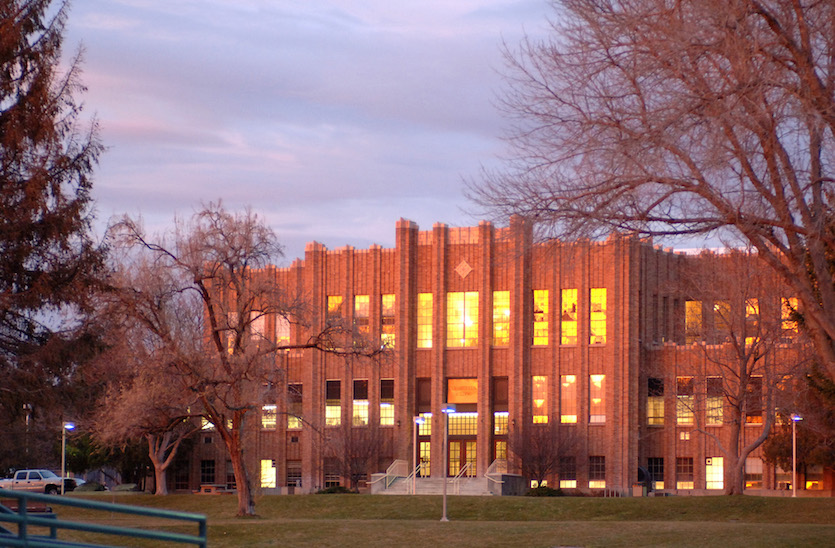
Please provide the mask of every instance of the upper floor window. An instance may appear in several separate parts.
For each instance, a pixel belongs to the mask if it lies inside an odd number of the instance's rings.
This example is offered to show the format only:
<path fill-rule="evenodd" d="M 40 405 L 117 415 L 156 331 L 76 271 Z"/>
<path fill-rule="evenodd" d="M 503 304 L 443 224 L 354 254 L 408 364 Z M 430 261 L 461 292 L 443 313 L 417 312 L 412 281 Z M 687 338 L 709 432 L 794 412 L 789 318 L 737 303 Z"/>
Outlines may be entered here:
<path fill-rule="evenodd" d="M 419 293 L 417 307 L 417 348 L 431 348 L 433 337 L 433 297 L 432 293 Z"/>
<path fill-rule="evenodd" d="M 687 300 L 685 304 L 685 344 L 691 344 L 703 340 L 702 313 L 702 301 Z"/>
<path fill-rule="evenodd" d="M 261 421 L 261 427 L 265 429 L 274 429 L 276 426 L 276 405 L 271 404 L 262 406 Z"/>
<path fill-rule="evenodd" d="M 605 375 L 601 374 L 593 374 L 589 376 L 589 423 L 605 423 Z"/>
<path fill-rule="evenodd" d="M 290 344 L 290 320 L 284 316 L 278 315 L 280 316 L 276 316 L 276 344 L 281 346 Z"/>
<path fill-rule="evenodd" d="M 338 380 L 328 380 L 326 383 L 326 407 L 325 420 L 326 426 L 339 426 L 341 423 L 341 382 Z"/>
<path fill-rule="evenodd" d="M 578 289 L 563 289 L 561 292 L 561 344 L 566 345 L 576 345 L 578 340 L 578 326 L 577 322 L 578 310 Z"/>
<path fill-rule="evenodd" d="M 302 422 L 301 418 L 302 414 L 302 401 L 303 393 L 302 384 L 288 384 L 287 401 L 287 406 L 288 418 L 287 429 L 302 429 Z"/>
<path fill-rule="evenodd" d="M 745 300 L 745 340 L 746 344 L 755 344 L 759 339 L 759 331 L 760 311 L 758 299 L 754 298 Z"/>
<path fill-rule="evenodd" d="M 533 345 L 548 345 L 549 342 L 548 337 L 549 324 L 548 320 L 549 310 L 549 294 L 548 290 L 533 290 Z"/>
<path fill-rule="evenodd" d="M 395 348 L 395 317 L 396 311 L 394 294 L 383 294 L 381 298 L 381 344 L 387 348 Z"/>
<path fill-rule="evenodd" d="M 784 298 L 781 298 L 781 323 L 784 337 L 790 338 L 797 334 L 798 330 L 798 325 L 795 318 L 798 310 L 798 299 L 795 297 Z"/>
<path fill-rule="evenodd" d="M 606 288 L 592 288 L 590 291 L 590 344 L 595 345 L 606 344 L 607 328 L 607 292 Z"/>
<path fill-rule="evenodd" d="M 532 376 L 532 407 L 533 423 L 548 423 L 548 376 Z"/>
<path fill-rule="evenodd" d="M 724 421 L 723 413 L 724 401 L 723 379 L 720 377 L 706 377 L 706 421 L 708 426 L 715 426 L 722 425 Z"/>
<path fill-rule="evenodd" d="M 369 295 L 356 295 L 354 298 L 354 323 L 356 333 L 361 336 L 367 336 L 369 332 L 370 328 L 369 322 L 370 318 L 370 300 Z"/>
<path fill-rule="evenodd" d="M 731 314 L 732 313 L 729 301 L 715 301 L 713 309 L 714 331 L 714 341 L 720 343 L 725 342 L 729 340 L 731 332 L 731 327 L 733 324 Z"/>
<path fill-rule="evenodd" d="M 576 375 L 561 375 L 560 380 L 560 419 L 561 423 L 572 424 L 577 422 L 577 390 Z"/>
<path fill-rule="evenodd" d="M 693 377 L 687 376 L 678 376 L 676 380 L 677 391 L 676 408 L 677 424 L 684 425 L 694 424 L 695 420 L 694 401 L 694 381 Z"/>
<path fill-rule="evenodd" d="M 478 306 L 478 292 L 449 292 L 447 296 L 447 347 L 473 347 L 478 345 L 478 317 L 479 313 Z"/>
<path fill-rule="evenodd" d="M 655 426 L 664 425 L 664 383 L 662 378 L 657 378 L 651 377 L 647 379 L 648 383 L 647 408 L 647 424 Z"/>
<path fill-rule="evenodd" d="M 395 421 L 394 394 L 394 379 L 380 379 L 380 426 L 393 426 Z"/>
<path fill-rule="evenodd" d="M 762 424 L 763 420 L 762 404 L 763 384 L 763 377 L 758 375 L 750 377 L 746 388 L 745 401 L 746 424 Z"/>
<path fill-rule="evenodd" d="M 327 319 L 329 323 L 332 322 L 337 321 L 341 318 L 343 313 L 342 310 L 343 296 L 334 296 L 330 295 L 332 296 L 327 296 Z"/>
<path fill-rule="evenodd" d="M 510 331 L 510 302 L 509 291 L 493 291 L 493 338 L 492 345 L 499 347 L 509 345 Z"/>
<path fill-rule="evenodd" d="M 352 422 L 352 426 L 366 426 L 369 422 L 368 379 L 353 380 Z"/>

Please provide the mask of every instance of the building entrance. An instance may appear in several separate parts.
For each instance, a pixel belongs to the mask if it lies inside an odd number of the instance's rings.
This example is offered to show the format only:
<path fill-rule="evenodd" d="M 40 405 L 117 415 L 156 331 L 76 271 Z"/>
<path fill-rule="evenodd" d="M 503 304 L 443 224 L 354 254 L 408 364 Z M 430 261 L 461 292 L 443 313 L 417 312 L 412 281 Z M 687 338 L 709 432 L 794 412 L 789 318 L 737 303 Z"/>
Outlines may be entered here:
<path fill-rule="evenodd" d="M 465 472 L 466 476 L 471 477 L 476 475 L 476 440 L 449 440 L 449 452 L 448 475 L 452 477 L 457 475 L 465 466 L 470 465 Z"/>

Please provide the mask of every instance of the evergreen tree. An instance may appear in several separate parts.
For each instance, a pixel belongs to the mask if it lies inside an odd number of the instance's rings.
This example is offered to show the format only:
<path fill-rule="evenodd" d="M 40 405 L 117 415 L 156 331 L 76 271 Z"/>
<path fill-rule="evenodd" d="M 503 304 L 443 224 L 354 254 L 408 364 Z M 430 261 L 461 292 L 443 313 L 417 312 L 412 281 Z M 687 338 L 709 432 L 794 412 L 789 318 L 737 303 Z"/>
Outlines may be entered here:
<path fill-rule="evenodd" d="M 79 80 L 80 51 L 71 61 L 66 72 L 60 69 L 63 35 L 68 9 L 66 0 L 3 0 L 0 4 L 0 380 L 0 410 L 5 431 L 25 429 L 37 429 L 37 417 L 44 414 L 44 406 L 60 402 L 58 396 L 71 396 L 68 384 L 78 379 L 78 367 L 96 339 L 82 330 L 90 291 L 102 273 L 102 251 L 91 239 L 91 175 L 102 149 L 95 122 L 84 122 L 80 117 L 82 106 L 74 97 L 85 90 Z M 52 413 L 55 422 L 61 416 Z"/>

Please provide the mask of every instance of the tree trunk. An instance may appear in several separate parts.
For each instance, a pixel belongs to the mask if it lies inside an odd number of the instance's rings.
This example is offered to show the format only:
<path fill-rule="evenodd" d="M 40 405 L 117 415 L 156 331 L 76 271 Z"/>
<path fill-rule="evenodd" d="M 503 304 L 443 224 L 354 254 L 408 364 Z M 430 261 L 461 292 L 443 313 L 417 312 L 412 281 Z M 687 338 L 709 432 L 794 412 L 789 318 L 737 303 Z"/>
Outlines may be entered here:
<path fill-rule="evenodd" d="M 164 496 L 169 494 L 167 487 L 167 467 L 160 465 L 159 467 L 156 461 L 154 461 L 155 495 L 160 496 Z"/>
<path fill-rule="evenodd" d="M 238 517 L 255 516 L 255 503 L 250 480 L 244 459 L 243 448 L 239 438 L 233 438 L 230 444 L 229 452 L 236 480 L 236 486 L 238 501 Z"/>

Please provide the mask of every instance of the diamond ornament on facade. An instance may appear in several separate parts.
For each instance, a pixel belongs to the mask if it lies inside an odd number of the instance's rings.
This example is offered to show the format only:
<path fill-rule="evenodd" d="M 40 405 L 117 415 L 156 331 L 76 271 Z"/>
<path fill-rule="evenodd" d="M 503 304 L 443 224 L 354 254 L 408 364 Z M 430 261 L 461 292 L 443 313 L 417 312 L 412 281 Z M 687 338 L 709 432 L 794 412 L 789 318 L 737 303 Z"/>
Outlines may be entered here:
<path fill-rule="evenodd" d="M 462 260 L 460 264 L 454 269 L 459 275 L 462 279 L 466 278 L 473 269 L 466 261 L 467 260 Z"/>

